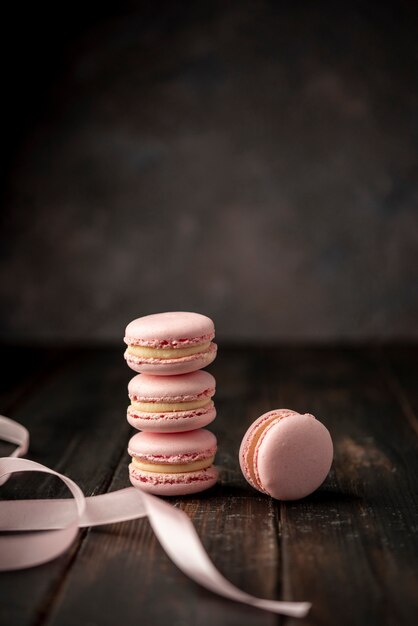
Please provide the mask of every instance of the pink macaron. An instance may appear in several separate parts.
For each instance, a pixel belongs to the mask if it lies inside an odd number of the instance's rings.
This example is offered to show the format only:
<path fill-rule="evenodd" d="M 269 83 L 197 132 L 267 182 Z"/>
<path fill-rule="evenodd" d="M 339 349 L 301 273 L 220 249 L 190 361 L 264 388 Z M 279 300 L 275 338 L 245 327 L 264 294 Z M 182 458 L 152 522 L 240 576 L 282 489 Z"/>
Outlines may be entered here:
<path fill-rule="evenodd" d="M 309 414 L 301 414 L 285 408 L 266 412 L 252 424 L 245 434 L 240 447 L 239 458 L 241 469 L 247 481 L 256 489 L 280 500 L 296 500 L 309 495 L 319 487 L 325 479 L 331 467 L 333 455 L 333 446 L 330 433 L 322 423 Z"/>
<path fill-rule="evenodd" d="M 132 321 L 126 328 L 124 341 L 128 346 L 124 355 L 129 366 L 136 372 L 154 375 L 177 375 L 191 372 L 204 368 L 216 358 L 217 345 L 211 341 L 215 335 L 213 321 L 205 315 L 189 312 L 167 312 L 142 317 Z"/>
<path fill-rule="evenodd" d="M 154 376 L 143 374 L 138 374 L 129 382 L 128 391 L 131 402 L 127 412 L 127 420 L 133 427 L 143 431 L 165 433 L 186 431 L 201 428 L 207 425 L 215 419 L 216 412 L 212 397 L 215 393 L 216 383 L 214 377 L 206 371 L 199 370 L 192 373 L 174 376 Z"/>
<path fill-rule="evenodd" d="M 159 433 L 139 432 L 130 439 L 127 449 L 133 460 L 129 466 L 130 481 L 134 486 L 151 493 L 164 496 L 174 496 L 192 494 L 208 489 L 216 483 L 218 474 L 213 462 L 217 447 L 216 437 L 210 432 L 202 429 L 180 433 L 163 434 Z"/>

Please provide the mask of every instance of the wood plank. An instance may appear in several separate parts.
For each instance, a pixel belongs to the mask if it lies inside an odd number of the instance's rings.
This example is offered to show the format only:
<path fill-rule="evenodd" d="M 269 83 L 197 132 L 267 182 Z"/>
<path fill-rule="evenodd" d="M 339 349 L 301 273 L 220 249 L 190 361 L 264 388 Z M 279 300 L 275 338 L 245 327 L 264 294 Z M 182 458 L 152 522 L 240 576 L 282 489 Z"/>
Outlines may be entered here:
<path fill-rule="evenodd" d="M 235 625 L 244 626 L 255 623 L 270 626 L 277 623 L 277 616 L 222 599 L 196 585 L 177 570 L 157 543 L 146 519 L 133 522 L 94 529 L 89 533 L 46 622 L 50 626 L 69 626 L 75 623 L 98 623 L 102 626 L 113 625 L 117 622 L 129 626 L 140 623 L 157 624 Z M 218 381 L 216 400 L 219 416 L 211 427 L 220 440 L 218 463 L 224 468 L 221 483 L 213 490 L 199 496 L 172 500 L 173 504 L 185 510 L 193 520 L 206 548 L 220 570 L 237 585 L 252 593 L 271 598 L 278 597 L 279 585 L 279 564 L 277 544 L 277 529 L 271 502 L 249 488 L 238 470 L 237 455 L 240 439 L 251 416 L 266 401 L 260 396 L 259 371 L 253 352 L 236 349 L 222 349 L 222 355 L 211 368 Z M 127 467 L 129 459 L 127 453 L 121 460 L 110 489 L 120 488 L 127 484 Z M 102 606 L 106 597 L 106 609 Z"/>
<path fill-rule="evenodd" d="M 11 416 L 25 424 L 30 430 L 32 439 L 30 457 L 64 473 L 76 480 L 87 495 L 105 491 L 123 452 L 129 429 L 124 417 L 126 405 L 126 386 L 129 379 L 120 350 L 87 350 L 65 351 L 59 367 L 55 369 L 19 403 Z M 42 623 L 50 602 L 59 591 L 66 573 L 71 566 L 84 537 L 85 530 L 70 551 L 58 559 L 39 567 L 23 571 L 2 573 L 0 577 L 0 586 L 3 600 L 0 605 L 0 622 L 20 625 Z M 36 473 L 24 477 L 13 477 L 2 490 L 2 498 L 14 497 L 18 492 L 25 497 L 37 492 L 40 497 L 65 495 L 65 488 L 53 478 L 43 478 Z"/>
<path fill-rule="evenodd" d="M 335 443 L 335 462 L 330 478 L 320 491 L 300 502 L 276 504 L 277 515 L 282 531 L 282 549 L 284 598 L 302 597 L 313 602 L 313 611 L 304 623 L 312 625 L 337 623 L 341 625 L 385 624 L 414 625 L 418 614 L 416 569 L 418 504 L 414 479 L 418 474 L 417 439 L 396 398 L 388 387 L 370 351 L 301 348 L 266 352 L 265 359 L 267 380 L 265 384 L 270 391 L 272 406 L 292 408 L 313 413 L 329 427 Z M 286 624 L 297 625 L 297 620 L 287 619 Z"/>
<path fill-rule="evenodd" d="M 376 351 L 288 348 L 275 350 L 224 349 L 212 369 L 218 381 L 217 404 L 219 415 L 212 428 L 220 440 L 218 463 L 223 466 L 222 483 L 210 493 L 175 501 L 192 516 L 204 543 L 219 569 L 238 585 L 252 593 L 266 597 L 312 600 L 315 606 L 305 624 L 411 624 L 416 622 L 417 497 L 414 480 L 418 472 L 417 440 L 396 389 L 390 385 Z M 0 575 L 0 621 L 6 623 L 70 625 L 76 623 L 162 623 L 277 624 L 278 617 L 220 599 L 189 581 L 173 566 L 156 543 L 146 519 L 84 531 L 70 553 L 43 567 Z M 125 450 L 130 430 L 125 420 L 126 388 L 130 375 L 118 350 L 86 351 L 68 352 L 49 376 L 40 376 L 39 387 L 8 396 L 17 401 L 12 415 L 28 425 L 33 435 L 32 457 L 57 468 L 79 481 L 87 494 L 126 486 L 128 457 Z M 247 425 L 261 413 L 280 405 L 314 413 L 330 428 L 336 445 L 335 465 L 329 480 L 316 494 L 298 503 L 278 504 L 250 489 L 240 475 L 237 458 L 238 445 Z M 391 371 L 410 406 L 415 412 L 414 377 L 410 354 L 389 351 Z M 63 492 L 54 484 L 34 476 L 27 484 L 27 494 L 37 483 L 50 495 Z M 7 497 L 16 495 L 15 481 L 10 481 Z M 282 620 L 294 626 L 300 621 Z"/>

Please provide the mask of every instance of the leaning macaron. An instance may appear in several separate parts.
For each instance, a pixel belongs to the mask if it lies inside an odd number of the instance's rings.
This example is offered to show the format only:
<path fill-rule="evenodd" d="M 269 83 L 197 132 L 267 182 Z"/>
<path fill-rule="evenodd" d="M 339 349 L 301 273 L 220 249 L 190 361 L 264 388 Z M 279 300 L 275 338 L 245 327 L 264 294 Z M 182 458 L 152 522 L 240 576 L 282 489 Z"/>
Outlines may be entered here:
<path fill-rule="evenodd" d="M 154 375 L 175 375 L 192 372 L 203 368 L 210 364 L 216 357 L 217 346 L 212 340 L 215 334 L 213 321 L 205 315 L 189 312 L 166 312 L 142 317 L 132 321 L 126 328 L 124 341 L 128 345 L 124 355 L 128 364 L 134 371 Z"/>
<path fill-rule="evenodd" d="M 216 416 L 216 412 L 212 397 L 215 393 L 216 383 L 214 377 L 206 371 L 200 371 L 174 376 L 153 376 L 145 374 L 138 374 L 129 382 L 128 392 L 131 403 L 126 414 L 128 421 L 135 429 L 151 432 L 169 433 L 180 432 L 202 428 L 212 422 Z"/>
<path fill-rule="evenodd" d="M 240 466 L 246 480 L 256 489 L 280 500 L 293 500 L 303 498 L 317 489 L 324 481 L 331 467 L 333 455 L 333 446 L 330 433 L 322 423 L 309 414 L 302 414 L 286 409 L 277 409 L 264 414 L 249 427 L 242 441 L 239 454 Z"/>
<path fill-rule="evenodd" d="M 168 434 L 144 432 L 139 432 L 130 439 L 127 449 L 133 460 L 129 466 L 130 481 L 134 486 L 151 493 L 164 496 L 175 496 L 196 493 L 212 487 L 217 481 L 217 471 L 213 464 L 217 446 L 216 437 L 210 432 L 203 429 L 193 431 Z"/>

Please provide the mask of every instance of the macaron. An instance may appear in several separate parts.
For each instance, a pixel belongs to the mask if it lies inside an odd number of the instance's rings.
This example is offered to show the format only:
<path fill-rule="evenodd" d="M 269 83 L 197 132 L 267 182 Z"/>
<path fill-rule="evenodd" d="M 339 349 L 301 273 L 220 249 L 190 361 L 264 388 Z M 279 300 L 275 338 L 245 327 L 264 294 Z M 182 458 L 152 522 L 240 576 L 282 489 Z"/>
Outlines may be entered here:
<path fill-rule="evenodd" d="M 166 312 L 146 316 L 136 319 L 129 323 L 126 329 L 124 341 L 128 345 L 124 355 L 128 364 L 134 371 L 154 375 L 175 375 L 192 372 L 203 368 L 210 364 L 216 357 L 217 346 L 212 340 L 215 334 L 213 321 L 205 315 L 189 312 Z"/>
<path fill-rule="evenodd" d="M 129 466 L 130 480 L 133 486 L 157 495 L 168 496 L 174 496 L 192 494 L 208 489 L 216 483 L 218 473 L 213 463 L 217 447 L 216 437 L 210 432 L 204 429 L 180 433 L 165 434 L 161 433 L 139 432 L 130 439 L 127 449 L 133 460 Z"/>
<path fill-rule="evenodd" d="M 216 412 L 212 397 L 215 393 L 216 383 L 214 377 L 206 371 L 199 371 L 173 376 L 155 376 L 144 374 L 139 374 L 132 378 L 128 386 L 128 392 L 131 403 L 128 408 L 127 415 L 128 422 L 136 429 L 150 432 L 171 433 L 192 430 L 204 427 L 214 420 L 216 416 Z"/>
<path fill-rule="evenodd" d="M 245 478 L 254 488 L 279 500 L 294 500 L 302 498 L 312 493 L 323 483 L 331 467 L 333 455 L 333 446 L 330 434 L 326 427 L 313 416 L 309 414 L 302 414 L 286 409 L 277 409 L 265 413 L 252 424 L 244 435 L 240 448 L 239 455 L 240 466 Z"/>

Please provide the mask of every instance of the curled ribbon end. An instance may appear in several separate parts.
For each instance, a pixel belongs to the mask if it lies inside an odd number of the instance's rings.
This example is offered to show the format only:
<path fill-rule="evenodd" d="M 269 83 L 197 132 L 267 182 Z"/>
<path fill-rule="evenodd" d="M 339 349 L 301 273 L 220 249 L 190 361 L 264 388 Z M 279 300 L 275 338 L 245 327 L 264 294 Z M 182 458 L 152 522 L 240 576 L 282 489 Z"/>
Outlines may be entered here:
<path fill-rule="evenodd" d="M 306 617 L 312 607 L 312 603 L 306 602 L 302 602 L 298 604 L 298 606 L 294 608 L 296 609 L 294 615 L 295 617 L 299 617 L 301 618 Z"/>

